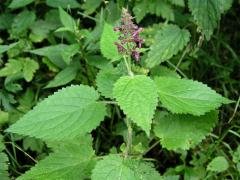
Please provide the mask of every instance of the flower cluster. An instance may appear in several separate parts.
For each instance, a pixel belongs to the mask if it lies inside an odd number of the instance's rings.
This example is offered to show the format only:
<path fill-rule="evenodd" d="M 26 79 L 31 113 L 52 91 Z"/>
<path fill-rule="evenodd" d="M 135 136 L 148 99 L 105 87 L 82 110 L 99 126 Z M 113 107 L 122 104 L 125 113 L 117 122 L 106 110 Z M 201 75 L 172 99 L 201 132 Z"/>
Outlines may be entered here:
<path fill-rule="evenodd" d="M 116 45 L 119 52 L 119 53 L 123 54 L 130 55 L 137 61 L 141 60 L 140 59 L 140 54 L 138 50 L 137 49 L 142 47 L 143 39 L 141 39 L 139 35 L 140 33 L 143 29 L 134 24 L 132 20 L 134 18 L 128 13 L 127 9 L 123 9 L 122 11 L 121 22 L 120 26 L 114 27 L 114 31 L 119 32 L 120 34 L 118 40 L 119 38 L 119 42 L 115 42 L 115 46 Z"/>

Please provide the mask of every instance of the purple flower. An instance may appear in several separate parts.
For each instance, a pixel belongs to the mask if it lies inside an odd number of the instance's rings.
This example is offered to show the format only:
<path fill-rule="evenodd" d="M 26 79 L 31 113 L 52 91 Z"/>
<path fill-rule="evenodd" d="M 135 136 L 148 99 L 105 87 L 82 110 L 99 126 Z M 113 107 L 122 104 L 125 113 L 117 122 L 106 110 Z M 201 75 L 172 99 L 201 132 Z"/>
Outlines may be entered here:
<path fill-rule="evenodd" d="M 138 47 L 139 49 L 142 47 L 143 39 L 140 38 L 140 34 L 143 30 L 143 28 L 139 28 L 138 26 L 134 24 L 132 20 L 134 18 L 128 13 L 127 9 L 123 9 L 122 12 L 121 22 L 119 26 L 114 27 L 114 30 L 115 32 L 119 32 L 119 39 L 118 37 L 119 42 L 115 42 L 114 44 L 116 45 L 119 52 L 120 53 L 126 55 L 131 55 L 138 63 L 140 59 L 140 54 L 137 50 Z"/>

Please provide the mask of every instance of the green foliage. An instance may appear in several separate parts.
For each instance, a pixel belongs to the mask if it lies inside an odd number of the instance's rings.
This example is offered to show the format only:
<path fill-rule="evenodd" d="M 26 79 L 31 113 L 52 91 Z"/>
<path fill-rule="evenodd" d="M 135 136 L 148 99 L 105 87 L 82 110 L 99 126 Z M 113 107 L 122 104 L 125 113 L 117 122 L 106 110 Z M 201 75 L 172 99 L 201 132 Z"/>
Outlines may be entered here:
<path fill-rule="evenodd" d="M 82 136 L 79 140 L 74 140 L 70 141 L 66 144 L 62 144 L 51 154 L 46 158 L 42 160 L 34 167 L 29 171 L 17 179 L 22 180 L 27 180 L 34 179 L 38 180 L 53 179 L 84 179 L 90 177 L 91 171 L 95 164 L 95 160 L 94 157 L 95 155 L 91 145 L 91 138 Z"/>
<path fill-rule="evenodd" d="M 190 33 L 186 30 L 184 29 L 180 29 L 178 26 L 174 25 L 165 25 L 155 36 L 155 42 L 159 42 L 160 43 L 155 43 L 150 47 L 150 51 L 148 54 L 147 62 L 147 66 L 151 68 L 169 59 L 174 55 L 175 55 L 186 46 L 189 41 L 190 37 Z"/>
<path fill-rule="evenodd" d="M 73 66 L 70 66 L 66 68 L 61 71 L 55 76 L 53 80 L 50 81 L 45 88 L 51 88 L 60 86 L 68 84 L 70 82 L 75 79 L 76 76 L 78 71 L 77 67 Z"/>
<path fill-rule="evenodd" d="M 67 30 L 73 32 L 75 32 L 77 28 L 77 26 L 74 19 L 67 13 L 61 8 L 59 6 L 59 11 L 61 23 L 64 25 L 66 31 Z"/>
<path fill-rule="evenodd" d="M 209 40 L 212 35 L 214 30 L 217 26 L 220 20 L 221 14 L 225 10 L 223 9 L 228 8 L 226 4 L 228 4 L 227 0 L 190 0 L 188 1 L 189 7 L 194 18 L 194 19 L 202 32 L 203 32 L 207 40 Z"/>
<path fill-rule="evenodd" d="M 35 13 L 31 11 L 26 10 L 24 11 L 23 11 L 16 16 L 15 17 L 13 21 L 11 30 L 12 30 L 13 35 L 20 35 L 27 29 L 31 26 L 34 21 L 36 17 Z"/>
<path fill-rule="evenodd" d="M 11 5 L 10 3 L 9 8 L 15 9 L 18 8 L 23 7 L 35 1 L 33 0 L 12 0 Z"/>
<path fill-rule="evenodd" d="M 91 131 L 98 126 L 103 119 L 105 115 L 105 109 L 104 105 L 96 101 L 99 97 L 98 93 L 94 89 L 87 86 L 82 85 L 80 86 L 72 86 L 61 90 L 57 92 L 40 103 L 31 111 L 24 116 L 16 123 L 7 129 L 8 132 L 31 136 L 32 137 L 41 138 L 45 140 L 65 140 L 72 139 L 76 137 L 80 134 L 84 134 Z"/>
<path fill-rule="evenodd" d="M 182 115 L 170 114 L 163 117 L 157 115 L 155 119 L 157 124 L 154 128 L 154 133 L 155 131 L 156 136 L 160 138 L 161 145 L 166 148 L 170 150 L 184 149 L 185 150 L 190 148 L 196 145 L 204 139 L 212 130 L 216 123 L 218 119 L 218 113 L 213 111 L 214 112 L 207 113 L 206 115 L 198 116 L 186 115 Z"/>
<path fill-rule="evenodd" d="M 99 92 L 101 92 L 101 94 L 107 98 L 113 98 L 113 90 L 115 82 L 120 78 L 122 74 L 121 74 L 119 70 L 115 68 L 106 68 L 104 69 L 99 71 L 96 78 L 96 82 L 98 89 Z"/>
<path fill-rule="evenodd" d="M 144 130 L 149 136 L 150 132 L 153 115 L 157 105 L 157 93 L 156 88 L 153 81 L 148 77 L 143 75 L 137 75 L 133 77 L 127 76 L 122 77 L 115 83 L 114 87 L 113 94 L 117 101 L 117 102 L 126 115 L 134 122 Z"/>
<path fill-rule="evenodd" d="M 174 113 L 189 113 L 195 115 L 202 115 L 206 113 L 219 107 L 222 103 L 226 104 L 231 102 L 231 101 L 223 97 L 207 86 L 199 82 L 191 80 L 166 77 L 159 77 L 155 79 L 155 81 L 158 90 L 159 98 L 163 105 L 165 107 L 169 110 Z"/>
<path fill-rule="evenodd" d="M 4 136 L 0 135 L 0 178 L 3 180 L 10 180 L 8 173 L 8 159 L 7 155 L 2 151 L 6 148 L 5 147 L 3 143 L 3 137 Z"/>
<path fill-rule="evenodd" d="M 138 0 L 134 1 L 112 0 L 107 1 L 97 0 L 37 0 L 8 0 L 1 3 L 0 14 L 0 179 L 47 179 L 51 180 L 100 179 L 158 180 L 199 179 L 239 179 L 240 165 L 239 128 L 239 83 L 238 79 L 239 61 L 238 45 L 239 27 L 237 12 L 238 1 L 228 0 Z M 235 102 L 217 110 L 222 104 L 226 104 Z M 121 45 L 126 49 L 121 53 Z M 238 99 L 237 101 L 232 101 L 227 98 Z M 113 31 L 117 26 L 119 30 Z M 136 23 L 141 22 L 137 27 Z"/>
<path fill-rule="evenodd" d="M 160 180 L 161 178 L 160 176 L 153 167 L 151 163 L 148 163 L 133 159 L 126 159 L 117 155 L 110 155 L 103 158 L 103 159 L 98 162 L 92 173 L 92 179 L 95 180 L 100 180 L 104 179 L 109 180 L 115 179 L 122 180 L 139 180 L 143 179 L 148 180 Z"/>
<path fill-rule="evenodd" d="M 79 8 L 80 6 L 80 4 L 75 0 L 46 0 L 46 3 L 48 6 L 58 8 L 58 7 L 67 8 Z"/>
<path fill-rule="evenodd" d="M 114 31 L 112 26 L 106 23 L 105 22 L 103 32 L 101 37 L 100 46 L 102 55 L 108 59 L 116 60 L 119 59 L 119 56 L 117 48 L 114 44 L 114 42 L 117 42 L 118 40 L 117 34 Z"/>
<path fill-rule="evenodd" d="M 209 164 L 208 163 L 207 170 L 217 172 L 222 172 L 228 169 L 229 165 L 228 162 L 225 157 L 221 156 L 217 156 L 219 157 L 215 157 Z"/>

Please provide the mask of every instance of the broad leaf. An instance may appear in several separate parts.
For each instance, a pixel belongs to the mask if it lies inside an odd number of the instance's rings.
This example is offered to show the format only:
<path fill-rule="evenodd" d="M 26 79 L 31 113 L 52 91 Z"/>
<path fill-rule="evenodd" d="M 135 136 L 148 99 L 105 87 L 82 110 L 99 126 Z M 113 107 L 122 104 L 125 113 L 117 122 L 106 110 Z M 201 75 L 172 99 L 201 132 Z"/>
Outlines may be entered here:
<path fill-rule="evenodd" d="M 228 7 L 224 7 L 223 5 L 225 5 L 228 0 L 189 0 L 188 3 L 189 8 L 193 16 L 196 23 L 200 28 L 204 34 L 207 40 L 209 40 L 214 30 L 217 26 L 220 20 L 221 13 Z"/>
<path fill-rule="evenodd" d="M 118 51 L 116 45 L 113 43 L 118 41 L 118 37 L 116 32 L 114 32 L 113 27 L 110 25 L 106 23 L 105 23 L 103 31 L 101 38 L 100 45 L 102 55 L 108 59 L 113 60 L 119 59 L 119 56 Z"/>
<path fill-rule="evenodd" d="M 168 68 L 164 66 L 155 66 L 155 67 L 151 69 L 151 72 L 150 70 L 151 77 L 164 76 L 168 77 L 181 78 L 179 74 L 175 71 Z"/>
<path fill-rule="evenodd" d="M 46 3 L 48 6 L 58 8 L 58 7 L 67 8 L 80 8 L 80 4 L 75 0 L 46 0 Z"/>
<path fill-rule="evenodd" d="M 169 150 L 173 150 L 182 149 L 186 150 L 196 145 L 202 141 L 212 130 L 216 123 L 218 119 L 218 116 L 216 111 L 214 111 L 201 116 L 184 115 L 170 114 L 162 117 L 157 115 L 155 119 L 157 124 L 154 128 L 154 132 L 156 136 L 160 138 L 161 145 Z"/>
<path fill-rule="evenodd" d="M 91 131 L 97 127 L 104 118 L 105 114 L 105 106 L 101 103 L 96 101 L 99 97 L 98 93 L 92 88 L 84 85 L 78 86 L 72 86 L 64 88 L 50 96 L 38 104 L 34 109 L 30 111 L 18 121 L 7 129 L 8 132 L 16 133 L 18 134 L 27 135 L 45 140 L 61 140 L 72 139 L 80 134 L 84 134 Z"/>
<path fill-rule="evenodd" d="M 62 23 L 69 31 L 74 32 L 76 31 L 77 27 L 77 26 L 74 19 L 66 12 L 61 8 L 59 6 L 59 9 L 60 19 Z"/>
<path fill-rule="evenodd" d="M 64 51 L 61 52 L 62 57 L 65 63 L 69 65 L 71 63 L 73 56 L 74 56 L 79 52 L 80 48 L 79 44 L 70 44 L 72 45 L 68 45 L 65 49 L 64 47 Z"/>
<path fill-rule="evenodd" d="M 23 175 L 18 178 L 18 180 L 30 180 L 35 179 L 35 180 L 58 179 L 86 179 L 90 177 L 91 171 L 95 164 L 94 156 L 94 152 L 92 148 L 91 140 L 87 137 L 82 137 L 81 142 L 76 141 L 68 141 L 67 144 L 60 145 L 57 150 L 55 148 L 55 152 L 51 154 L 47 157 L 39 162 L 36 166 L 32 168 Z"/>
<path fill-rule="evenodd" d="M 33 59 L 27 58 L 25 60 L 24 58 L 23 69 L 23 75 L 26 81 L 30 82 L 33 78 L 34 74 L 39 68 L 39 64 L 35 61 Z"/>
<path fill-rule="evenodd" d="M 97 75 L 96 82 L 98 89 L 99 92 L 101 92 L 101 94 L 107 98 L 113 98 L 113 88 L 116 81 L 121 77 L 121 73 L 115 68 L 106 68 L 104 69 L 99 71 L 99 73 Z"/>
<path fill-rule="evenodd" d="M 124 158 L 118 155 L 108 155 L 98 162 L 94 169 L 92 173 L 92 180 L 111 180 L 115 179 L 120 180 L 160 180 L 162 179 L 158 172 L 154 169 L 152 164 L 138 160 L 128 158 Z"/>
<path fill-rule="evenodd" d="M 36 17 L 35 13 L 31 11 L 26 10 L 24 11 L 23 11 L 16 16 L 15 16 L 12 26 L 12 33 L 17 36 L 30 27 L 31 25 L 34 21 Z"/>
<path fill-rule="evenodd" d="M 35 1 L 33 0 L 12 0 L 12 1 L 9 6 L 9 8 L 15 9 L 18 8 L 23 7 Z"/>
<path fill-rule="evenodd" d="M 195 115 L 202 115 L 221 106 L 222 103 L 230 103 L 231 101 L 223 97 L 210 88 L 208 86 L 197 81 L 167 77 L 159 77 L 155 79 L 158 91 L 159 98 L 163 105 L 165 107 L 169 110 L 174 113 L 189 113 Z"/>
<path fill-rule="evenodd" d="M 150 48 L 150 52 L 148 53 L 148 57 L 146 61 L 148 67 L 152 68 L 153 67 L 159 64 L 164 61 L 169 59 L 174 55 L 175 55 L 186 46 L 189 41 L 190 37 L 190 33 L 186 30 L 184 29 L 180 29 L 178 26 L 174 25 L 167 25 L 163 27 L 163 29 L 158 32 L 155 37 L 155 41 L 153 45 Z"/>
<path fill-rule="evenodd" d="M 176 5 L 182 7 L 186 6 L 185 5 L 185 4 L 184 0 L 168 0 L 171 4 Z"/>
<path fill-rule="evenodd" d="M 132 77 L 128 76 L 124 76 L 119 79 L 115 84 L 114 87 L 113 94 L 117 101 L 117 102 L 121 108 L 127 116 L 128 117 L 139 126 L 149 135 L 150 133 L 151 126 L 152 120 L 157 104 L 158 100 L 157 97 L 157 92 L 156 87 L 154 83 L 149 77 L 142 75 L 137 75 Z"/>
<path fill-rule="evenodd" d="M 78 70 L 76 67 L 70 66 L 66 68 L 60 72 L 55 76 L 53 80 L 51 80 L 45 88 L 49 88 L 61 86 L 66 84 L 70 82 L 75 79 L 75 78 L 77 74 L 77 70 Z"/>
<path fill-rule="evenodd" d="M 217 172 L 222 172 L 228 169 L 229 165 L 228 162 L 225 157 L 221 156 L 217 156 L 219 157 L 215 157 L 209 164 L 208 163 L 207 170 Z"/>

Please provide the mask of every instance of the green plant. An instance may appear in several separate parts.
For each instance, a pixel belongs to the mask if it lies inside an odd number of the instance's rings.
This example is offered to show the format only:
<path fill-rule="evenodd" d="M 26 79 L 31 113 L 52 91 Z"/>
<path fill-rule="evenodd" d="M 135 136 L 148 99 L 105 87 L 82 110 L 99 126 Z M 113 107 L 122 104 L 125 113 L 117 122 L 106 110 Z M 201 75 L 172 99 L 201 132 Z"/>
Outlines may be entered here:
<path fill-rule="evenodd" d="M 181 69 L 184 64 L 183 60 L 186 56 L 193 59 L 202 53 L 201 49 L 203 42 L 210 40 L 219 23 L 221 15 L 225 13 L 231 6 L 231 1 L 213 0 L 206 0 L 202 1 L 188 0 L 186 6 L 184 1 L 164 0 L 138 1 L 129 4 L 133 11 L 137 22 L 142 22 L 148 14 L 166 19 L 166 23 L 159 23 L 143 29 L 133 23 L 134 19 L 124 7 L 127 4 L 121 1 L 107 3 L 97 0 L 86 1 L 82 6 L 83 12 L 73 11 L 81 6 L 76 0 L 69 1 L 53 0 L 55 1 L 38 2 L 22 0 L 18 1 L 14 0 L 6 3 L 12 9 L 19 9 L 34 2 L 36 6 L 42 3 L 54 8 L 38 19 L 34 10 L 24 9 L 17 15 L 9 19 L 12 23 L 9 32 L 11 40 L 19 42 L 6 45 L 0 45 L 0 52 L 3 60 L 7 54 L 7 62 L 1 61 L 4 66 L 0 70 L 0 77 L 3 82 L 0 86 L 0 106 L 4 109 L 0 113 L 0 124 L 11 124 L 10 128 L 4 129 L 5 138 L 11 141 L 0 140 L 8 146 L 0 146 L 0 157 L 4 159 L 3 168 L 0 167 L 3 177 L 7 177 L 6 165 L 8 161 L 6 153 L 15 170 L 22 166 L 17 161 L 16 148 L 34 161 L 37 161 L 25 152 L 30 150 L 38 153 L 38 161 L 34 167 L 24 169 L 25 173 L 20 175 L 18 179 L 91 179 L 95 180 L 108 179 L 179 179 L 179 174 L 183 174 L 185 179 L 198 178 L 212 178 L 234 166 L 238 163 L 236 153 L 231 152 L 235 162 L 230 165 L 226 155 L 218 152 L 214 155 L 214 142 L 210 143 L 212 152 L 208 152 L 213 159 L 209 160 L 204 156 L 205 150 L 200 143 L 210 135 L 214 127 L 218 124 L 219 114 L 218 108 L 223 104 L 228 104 L 234 102 L 224 97 L 204 83 L 190 79 Z M 180 154 L 181 163 L 174 168 L 167 169 L 164 175 L 160 175 L 158 163 L 155 158 L 145 156 L 159 145 L 167 152 L 175 152 Z M 93 30 L 82 27 L 82 18 L 74 19 L 74 12 L 93 21 L 96 25 Z M 199 146 L 203 149 L 195 155 L 191 155 L 192 161 L 188 165 L 186 152 Z M 189 8 L 188 18 L 178 19 L 177 13 L 184 16 L 184 6 Z M 23 149 L 15 143 L 19 140 L 23 141 Z M 7 29 L 6 25 L 0 23 L 0 27 Z M 25 94 L 20 92 L 27 87 Z M 121 139 L 117 144 L 111 142 Z M 8 20 L 0 15 L 0 19 Z M 106 143 L 102 143 L 105 135 Z M 11 151 L 7 150 L 11 144 Z M 198 161 L 197 154 L 201 157 Z M 72 83 L 66 87 L 60 87 Z M 91 16 L 96 12 L 95 17 Z"/>

